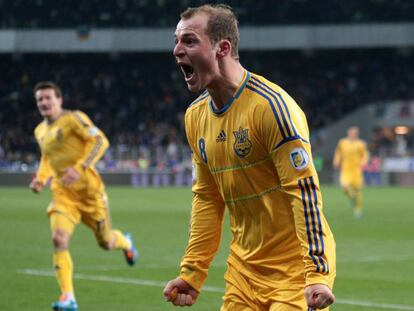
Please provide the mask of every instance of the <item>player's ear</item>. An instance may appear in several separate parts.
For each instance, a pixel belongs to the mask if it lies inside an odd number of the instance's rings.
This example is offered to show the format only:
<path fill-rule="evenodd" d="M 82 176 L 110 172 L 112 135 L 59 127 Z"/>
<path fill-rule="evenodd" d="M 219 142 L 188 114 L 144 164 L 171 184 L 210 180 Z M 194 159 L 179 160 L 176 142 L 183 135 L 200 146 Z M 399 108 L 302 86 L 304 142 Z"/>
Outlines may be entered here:
<path fill-rule="evenodd" d="M 222 58 L 230 54 L 231 54 L 231 50 L 232 48 L 231 44 L 229 40 L 223 39 L 218 42 L 217 56 L 218 58 Z"/>

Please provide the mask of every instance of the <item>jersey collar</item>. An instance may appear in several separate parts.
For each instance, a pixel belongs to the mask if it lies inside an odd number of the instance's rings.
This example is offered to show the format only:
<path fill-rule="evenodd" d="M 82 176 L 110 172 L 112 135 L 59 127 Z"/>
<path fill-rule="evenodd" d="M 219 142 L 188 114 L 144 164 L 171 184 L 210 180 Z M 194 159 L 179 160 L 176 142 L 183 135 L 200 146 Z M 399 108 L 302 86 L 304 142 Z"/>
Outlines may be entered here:
<path fill-rule="evenodd" d="M 235 93 L 235 94 L 230 100 L 223 108 L 219 109 L 214 109 L 214 107 L 211 97 L 209 103 L 210 109 L 214 114 L 219 115 L 220 115 L 226 112 L 237 98 L 238 98 L 243 91 L 245 87 L 247 82 L 250 78 L 251 74 L 246 70 L 245 69 L 244 77 L 238 88 Z"/>

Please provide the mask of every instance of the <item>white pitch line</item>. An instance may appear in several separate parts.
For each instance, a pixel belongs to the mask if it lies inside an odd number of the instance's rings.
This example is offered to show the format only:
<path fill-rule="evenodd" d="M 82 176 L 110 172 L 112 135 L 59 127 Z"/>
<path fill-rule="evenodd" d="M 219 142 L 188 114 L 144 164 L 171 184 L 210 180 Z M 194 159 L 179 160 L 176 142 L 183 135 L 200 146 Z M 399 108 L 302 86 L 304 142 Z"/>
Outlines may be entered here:
<path fill-rule="evenodd" d="M 344 299 L 337 299 L 334 304 L 341 304 L 350 305 L 363 306 L 368 307 L 385 309 L 400 310 L 406 310 L 410 311 L 414 310 L 414 306 L 407 305 L 393 304 L 375 303 L 369 302 L 359 301 Z"/>
<path fill-rule="evenodd" d="M 393 261 L 391 262 L 400 261 L 410 261 L 414 259 L 413 256 L 400 257 L 396 258 L 389 257 L 373 256 L 365 256 L 367 257 L 353 258 L 343 258 L 337 259 L 337 263 L 353 263 L 372 262 L 378 262 Z"/>
<path fill-rule="evenodd" d="M 96 281 L 116 283 L 126 284 L 130 284 L 148 286 L 163 287 L 167 284 L 165 282 L 151 280 L 139 279 L 135 279 L 119 277 L 115 277 L 96 275 L 90 275 L 75 273 L 73 278 L 78 279 Z M 392 310 L 414 311 L 414 306 L 406 305 L 394 304 L 378 303 L 362 301 L 358 301 L 346 299 L 336 299 L 335 304 L 339 304 L 359 306 Z M 44 270 L 27 269 L 23 269 L 16 272 L 29 275 L 55 277 L 54 271 Z M 222 293 L 224 293 L 224 289 L 219 287 L 208 286 L 204 286 L 203 291 Z"/>

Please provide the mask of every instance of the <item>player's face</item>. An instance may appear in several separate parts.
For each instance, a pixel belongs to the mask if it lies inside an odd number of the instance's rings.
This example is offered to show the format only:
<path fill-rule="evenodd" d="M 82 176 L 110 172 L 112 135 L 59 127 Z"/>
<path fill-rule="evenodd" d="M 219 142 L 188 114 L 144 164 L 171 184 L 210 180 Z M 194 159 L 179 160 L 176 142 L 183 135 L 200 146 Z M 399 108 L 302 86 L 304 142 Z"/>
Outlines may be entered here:
<path fill-rule="evenodd" d="M 62 110 L 62 98 L 57 96 L 54 89 L 50 88 L 51 89 L 41 89 L 36 91 L 35 96 L 36 101 L 38 109 L 41 115 L 46 118 L 53 120 L 59 116 Z"/>
<path fill-rule="evenodd" d="M 175 35 L 175 46 L 173 52 L 176 61 L 180 66 L 185 78 L 189 90 L 195 92 L 201 91 L 209 86 L 218 71 L 218 65 L 216 56 L 218 44 L 212 45 L 212 44 L 206 32 L 208 16 L 204 14 L 197 14 L 191 18 L 184 20 L 180 20 L 176 28 Z"/>
<path fill-rule="evenodd" d="M 348 130 L 348 138 L 352 140 L 354 140 L 358 138 L 359 136 L 359 129 L 357 127 L 353 127 Z"/>

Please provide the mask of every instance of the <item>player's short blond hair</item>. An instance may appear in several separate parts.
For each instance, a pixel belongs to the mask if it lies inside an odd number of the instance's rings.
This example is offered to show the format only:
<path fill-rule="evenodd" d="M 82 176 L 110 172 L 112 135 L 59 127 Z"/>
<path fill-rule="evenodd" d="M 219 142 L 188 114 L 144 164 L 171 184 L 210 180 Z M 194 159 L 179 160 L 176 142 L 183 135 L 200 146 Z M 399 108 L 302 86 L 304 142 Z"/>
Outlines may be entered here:
<path fill-rule="evenodd" d="M 35 95 L 38 90 L 49 89 L 53 89 L 55 93 L 56 97 L 61 98 L 62 96 L 62 92 L 59 86 L 55 83 L 51 81 L 41 81 L 36 84 L 33 90 L 34 94 Z"/>
<path fill-rule="evenodd" d="M 238 26 L 238 21 L 235 13 L 230 6 L 222 4 L 208 4 L 197 7 L 188 8 L 180 14 L 180 18 L 184 20 L 189 19 L 198 14 L 205 14 L 209 17 L 206 32 L 212 43 L 214 44 L 223 39 L 229 40 L 232 46 L 232 52 L 231 54 L 233 58 L 238 59 L 239 57 L 238 47 L 240 38 Z"/>

